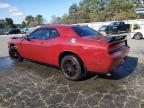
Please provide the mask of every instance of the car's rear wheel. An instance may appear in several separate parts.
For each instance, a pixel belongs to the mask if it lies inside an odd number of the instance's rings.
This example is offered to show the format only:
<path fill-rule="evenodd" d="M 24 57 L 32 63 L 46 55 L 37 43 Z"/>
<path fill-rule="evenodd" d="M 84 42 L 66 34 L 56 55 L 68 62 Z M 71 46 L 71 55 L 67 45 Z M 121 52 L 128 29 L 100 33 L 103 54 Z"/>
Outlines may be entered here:
<path fill-rule="evenodd" d="M 83 78 L 84 76 L 85 71 L 84 66 L 80 58 L 73 54 L 69 54 L 71 55 L 67 55 L 62 58 L 61 63 L 61 67 L 65 77 L 71 80 L 79 80 Z"/>
<path fill-rule="evenodd" d="M 23 57 L 21 57 L 17 49 L 16 50 L 16 46 L 11 46 L 9 49 L 9 55 L 12 60 L 18 62 L 22 62 L 23 61 Z"/>
<path fill-rule="evenodd" d="M 138 33 L 140 32 L 137 33 L 134 35 L 134 39 L 138 40 L 142 39 L 143 36 L 142 33 Z"/>

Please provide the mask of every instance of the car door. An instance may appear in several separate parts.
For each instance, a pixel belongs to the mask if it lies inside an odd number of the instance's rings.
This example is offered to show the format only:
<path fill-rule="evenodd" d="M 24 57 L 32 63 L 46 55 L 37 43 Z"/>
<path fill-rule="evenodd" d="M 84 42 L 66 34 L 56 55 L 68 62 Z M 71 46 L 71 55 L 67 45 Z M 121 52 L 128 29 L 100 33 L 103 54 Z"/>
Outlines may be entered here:
<path fill-rule="evenodd" d="M 107 33 L 107 34 L 111 33 L 111 29 L 110 26 L 107 26 L 107 31 L 106 29 Z"/>
<path fill-rule="evenodd" d="M 60 40 L 60 35 L 57 29 L 55 28 L 49 28 L 49 36 L 46 41 L 43 42 L 43 50 L 41 50 L 41 54 L 42 52 L 41 56 L 43 56 L 43 61 L 41 61 L 48 64 L 57 65 L 57 62 L 59 54 L 58 51 L 59 53 L 61 41 Z"/>
<path fill-rule="evenodd" d="M 122 31 L 126 30 L 126 26 L 125 26 L 124 22 L 120 22 L 120 31 Z"/>
<path fill-rule="evenodd" d="M 21 42 L 22 52 L 22 56 L 25 58 L 41 62 L 43 62 L 45 58 L 45 53 L 49 52 L 46 50 L 45 44 L 46 44 L 49 37 L 49 31 L 50 33 L 49 29 L 38 29 L 33 32 L 25 39 Z"/>

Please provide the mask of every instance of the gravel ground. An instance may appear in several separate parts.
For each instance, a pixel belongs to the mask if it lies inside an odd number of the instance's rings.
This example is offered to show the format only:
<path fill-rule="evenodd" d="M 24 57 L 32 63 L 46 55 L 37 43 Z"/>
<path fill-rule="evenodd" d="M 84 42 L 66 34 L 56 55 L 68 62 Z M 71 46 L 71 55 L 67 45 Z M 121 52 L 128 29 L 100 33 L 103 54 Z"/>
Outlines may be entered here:
<path fill-rule="evenodd" d="M 28 61 L 25 61 L 21 63 L 15 63 L 8 57 L 8 53 L 7 42 L 9 40 L 9 36 L 5 37 L 0 37 L 0 108 L 41 108 L 144 108 L 144 49 L 144 40 L 136 40 L 128 39 L 128 42 L 131 48 L 131 50 L 125 64 L 116 70 L 111 77 L 104 76 L 100 76 L 96 78 L 95 75 L 90 75 L 85 79 L 81 81 L 74 82 L 66 79 L 62 74 L 60 70 L 53 69 L 43 65 Z"/>

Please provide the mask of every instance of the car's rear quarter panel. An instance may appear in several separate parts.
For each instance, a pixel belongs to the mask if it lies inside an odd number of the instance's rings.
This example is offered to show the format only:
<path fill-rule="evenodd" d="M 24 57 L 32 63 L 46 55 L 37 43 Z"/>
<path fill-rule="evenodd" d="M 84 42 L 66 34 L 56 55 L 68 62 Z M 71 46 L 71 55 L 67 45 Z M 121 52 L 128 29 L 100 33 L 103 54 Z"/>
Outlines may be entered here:
<path fill-rule="evenodd" d="M 72 44 L 71 42 L 71 38 L 65 38 L 65 40 L 61 47 L 60 51 L 63 51 L 58 53 L 61 53 L 67 51 L 72 52 L 79 56 L 80 58 L 83 62 L 85 66 L 85 67 L 88 71 L 97 72 L 105 72 L 109 69 L 106 67 L 112 63 L 108 63 L 112 60 L 106 61 L 110 57 L 106 56 L 108 55 L 107 50 L 107 44 L 97 41 L 96 43 L 96 41 L 80 39 L 77 39 L 77 43 L 76 44 Z"/>

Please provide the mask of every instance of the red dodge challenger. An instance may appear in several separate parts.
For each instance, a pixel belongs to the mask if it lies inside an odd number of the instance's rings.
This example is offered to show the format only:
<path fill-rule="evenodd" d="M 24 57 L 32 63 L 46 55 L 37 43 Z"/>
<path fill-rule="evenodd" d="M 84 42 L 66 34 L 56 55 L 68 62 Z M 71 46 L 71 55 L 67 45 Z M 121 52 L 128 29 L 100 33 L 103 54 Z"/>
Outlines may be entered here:
<path fill-rule="evenodd" d="M 105 74 L 111 72 L 111 71 L 116 69 L 119 65 L 124 63 L 124 58 L 128 55 L 129 49 L 127 42 L 126 36 L 122 35 L 118 36 L 110 36 L 106 37 L 101 34 L 98 32 L 88 27 L 80 26 L 68 25 L 70 26 L 63 25 L 60 25 L 56 26 L 47 26 L 41 27 L 37 29 L 30 34 L 24 37 L 16 37 L 12 38 L 9 42 L 9 55 L 11 59 L 17 62 L 23 61 L 24 58 L 43 63 L 49 64 L 53 66 L 60 67 L 64 73 L 65 77 L 71 80 L 79 80 L 84 77 L 85 73 L 88 72 L 102 73 Z"/>

